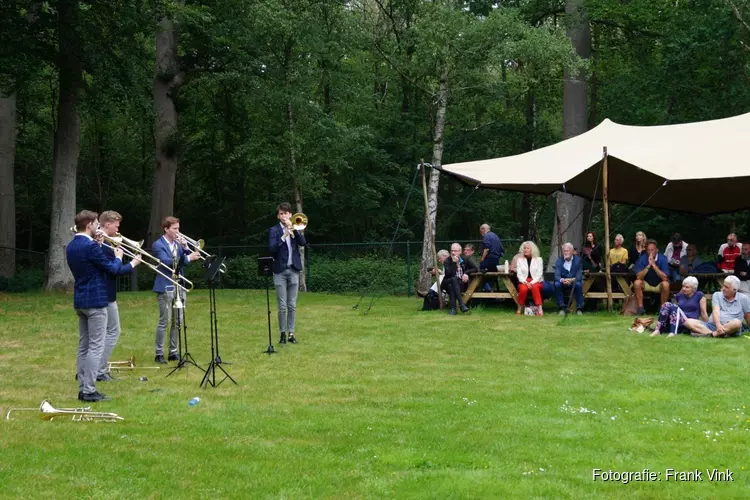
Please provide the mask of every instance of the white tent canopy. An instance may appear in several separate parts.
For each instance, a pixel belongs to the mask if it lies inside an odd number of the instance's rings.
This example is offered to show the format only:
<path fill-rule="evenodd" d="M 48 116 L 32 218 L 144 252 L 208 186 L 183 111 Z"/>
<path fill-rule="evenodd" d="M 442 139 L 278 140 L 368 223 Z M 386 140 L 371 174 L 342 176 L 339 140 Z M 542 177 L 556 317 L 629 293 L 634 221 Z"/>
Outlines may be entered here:
<path fill-rule="evenodd" d="M 587 197 L 602 197 L 601 180 L 597 183 L 603 158 L 603 148 L 607 147 L 609 168 L 609 201 L 703 214 L 730 212 L 750 207 L 750 113 L 724 119 L 666 126 L 630 126 L 617 124 L 607 119 L 590 131 L 557 144 L 515 156 L 445 165 L 440 168 L 470 184 L 488 188 L 547 194 L 561 190 Z"/>

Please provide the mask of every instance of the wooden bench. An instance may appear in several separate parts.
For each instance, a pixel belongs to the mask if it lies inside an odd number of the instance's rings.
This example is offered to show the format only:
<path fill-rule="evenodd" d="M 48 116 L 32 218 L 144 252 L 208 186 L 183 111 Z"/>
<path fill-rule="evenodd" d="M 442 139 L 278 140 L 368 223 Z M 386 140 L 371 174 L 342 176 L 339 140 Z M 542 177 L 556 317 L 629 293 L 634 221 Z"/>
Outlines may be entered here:
<path fill-rule="evenodd" d="M 512 273 L 498 272 L 478 272 L 470 274 L 471 280 L 466 291 L 463 294 L 463 300 L 467 305 L 472 298 L 485 298 L 508 299 L 513 299 L 516 304 L 518 304 L 518 292 L 511 278 L 515 275 Z M 491 292 L 483 292 L 481 286 L 489 279 L 501 279 L 506 287 L 507 291 Z M 475 291 L 479 288 L 479 292 Z"/>

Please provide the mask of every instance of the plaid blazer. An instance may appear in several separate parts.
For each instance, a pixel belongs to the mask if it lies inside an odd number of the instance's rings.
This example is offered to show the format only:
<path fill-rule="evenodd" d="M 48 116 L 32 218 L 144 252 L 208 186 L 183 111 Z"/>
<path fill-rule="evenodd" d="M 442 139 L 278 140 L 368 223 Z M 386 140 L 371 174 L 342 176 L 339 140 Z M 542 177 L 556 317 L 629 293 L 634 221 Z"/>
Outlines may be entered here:
<path fill-rule="evenodd" d="M 108 305 L 107 283 L 109 275 L 115 276 L 124 267 L 133 268 L 129 265 L 123 266 L 120 259 L 109 260 L 104 254 L 99 244 L 83 235 L 76 235 L 66 248 L 66 256 L 68 265 L 75 279 L 74 292 L 74 309 L 102 308 Z"/>
<path fill-rule="evenodd" d="M 128 274 L 133 270 L 131 263 L 129 263 L 122 266 L 116 275 L 107 274 L 107 288 L 108 302 L 115 302 L 117 293 L 117 276 Z M 107 245 L 102 245 L 101 248 L 105 256 L 110 261 L 117 260 L 114 253 L 114 249 Z"/>
<path fill-rule="evenodd" d="M 166 238 L 162 236 L 152 244 L 152 255 L 160 261 L 160 265 L 158 267 L 159 271 L 170 277 L 172 276 L 173 259 L 170 245 Z M 177 274 L 184 275 L 184 265 L 189 262 L 187 253 L 181 244 L 176 244 L 178 266 L 176 268 Z M 157 293 L 164 293 L 168 286 L 174 286 L 163 276 L 157 273 L 152 290 Z"/>

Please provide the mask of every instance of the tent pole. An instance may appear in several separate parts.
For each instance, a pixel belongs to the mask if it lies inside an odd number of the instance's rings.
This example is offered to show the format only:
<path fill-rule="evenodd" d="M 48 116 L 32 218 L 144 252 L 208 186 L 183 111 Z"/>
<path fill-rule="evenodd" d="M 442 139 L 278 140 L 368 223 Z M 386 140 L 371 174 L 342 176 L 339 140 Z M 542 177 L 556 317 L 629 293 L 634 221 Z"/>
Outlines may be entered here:
<path fill-rule="evenodd" d="M 424 159 L 422 159 L 420 165 L 422 177 L 422 183 L 425 207 L 425 220 L 426 226 L 431 230 L 429 205 L 425 170 L 426 170 Z M 444 308 L 444 302 L 442 292 L 440 285 L 438 263 L 435 244 L 436 234 L 433 234 L 432 254 L 433 258 L 433 265 L 436 275 L 437 291 L 439 299 L 439 306 L 441 310 Z"/>
<path fill-rule="evenodd" d="M 607 146 L 603 147 L 603 168 L 602 172 L 603 176 L 603 205 L 605 238 L 604 243 L 605 249 L 604 258 L 606 278 L 607 304 L 607 308 L 609 312 L 613 312 L 612 283 L 609 256 L 610 247 L 608 193 L 608 157 Z"/>

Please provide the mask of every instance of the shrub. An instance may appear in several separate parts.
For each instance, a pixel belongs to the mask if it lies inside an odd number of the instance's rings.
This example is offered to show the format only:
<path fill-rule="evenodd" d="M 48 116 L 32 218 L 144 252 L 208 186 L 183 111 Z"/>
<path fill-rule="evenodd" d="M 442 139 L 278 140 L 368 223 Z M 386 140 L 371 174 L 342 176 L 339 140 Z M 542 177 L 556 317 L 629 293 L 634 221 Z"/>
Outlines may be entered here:
<path fill-rule="evenodd" d="M 35 290 L 40 290 L 44 285 L 45 274 L 43 269 L 19 269 L 11 278 L 0 277 L 0 291 L 11 292 L 17 293 Z"/>

